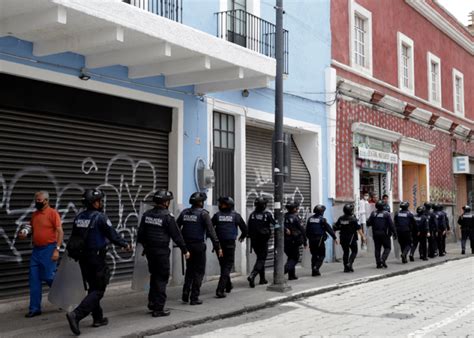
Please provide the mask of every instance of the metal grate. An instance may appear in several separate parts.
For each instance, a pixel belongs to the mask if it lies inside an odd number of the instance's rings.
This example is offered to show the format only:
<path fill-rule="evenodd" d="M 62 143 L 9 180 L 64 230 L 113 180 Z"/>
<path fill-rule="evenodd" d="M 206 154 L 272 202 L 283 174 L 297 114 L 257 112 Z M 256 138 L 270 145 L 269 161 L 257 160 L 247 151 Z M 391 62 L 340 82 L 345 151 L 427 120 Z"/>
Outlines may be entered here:
<path fill-rule="evenodd" d="M 0 298 L 26 293 L 28 286 L 28 269 L 31 250 L 29 241 L 16 241 L 16 233 L 20 225 L 29 221 L 33 208 L 33 192 L 40 190 L 48 190 L 51 196 L 50 203 L 61 213 L 66 240 L 70 234 L 73 219 L 81 205 L 81 194 L 85 188 L 100 187 L 106 194 L 106 212 L 119 233 L 128 240 L 135 239 L 140 202 L 147 199 L 156 188 L 168 188 L 168 132 L 134 127 L 122 127 L 113 123 L 95 122 L 88 122 L 78 117 L 58 117 L 45 113 L 0 109 L 0 291 Z M 116 280 L 128 278 L 132 272 L 133 260 L 132 255 L 116 250 L 110 250 L 108 259 Z"/>
<path fill-rule="evenodd" d="M 267 56 L 274 58 L 276 57 L 275 48 L 276 27 L 275 25 L 252 14 L 242 9 L 235 9 L 216 13 L 217 17 L 217 36 Z M 289 74 L 289 34 L 288 30 L 284 30 L 284 74 Z"/>
<path fill-rule="evenodd" d="M 123 0 L 123 2 L 127 3 L 163 17 L 182 23 L 183 13 L 183 7 L 182 0 Z"/>

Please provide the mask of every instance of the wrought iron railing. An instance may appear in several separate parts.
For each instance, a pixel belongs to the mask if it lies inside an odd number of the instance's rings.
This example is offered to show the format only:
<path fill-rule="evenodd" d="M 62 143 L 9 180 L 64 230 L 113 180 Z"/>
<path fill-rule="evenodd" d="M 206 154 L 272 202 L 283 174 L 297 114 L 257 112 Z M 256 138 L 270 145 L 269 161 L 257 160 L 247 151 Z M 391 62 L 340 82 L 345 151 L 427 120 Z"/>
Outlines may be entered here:
<path fill-rule="evenodd" d="M 270 57 L 275 58 L 275 46 L 276 26 L 269 22 L 243 10 L 238 9 L 215 13 L 217 16 L 217 36 Z M 289 34 L 288 30 L 284 30 L 284 73 L 288 75 L 289 61 Z"/>
<path fill-rule="evenodd" d="M 167 18 L 182 23 L 183 9 L 182 0 L 123 0 L 123 2 L 127 3 L 153 13 Z"/>

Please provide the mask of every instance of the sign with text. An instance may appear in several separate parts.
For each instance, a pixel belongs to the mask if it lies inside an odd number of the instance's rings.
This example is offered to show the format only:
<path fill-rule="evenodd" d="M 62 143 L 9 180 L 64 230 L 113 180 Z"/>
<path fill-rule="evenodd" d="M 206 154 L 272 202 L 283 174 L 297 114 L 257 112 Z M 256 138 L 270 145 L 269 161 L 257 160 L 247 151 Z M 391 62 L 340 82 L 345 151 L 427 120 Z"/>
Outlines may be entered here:
<path fill-rule="evenodd" d="M 398 163 L 398 158 L 397 154 L 385 152 L 380 151 L 368 148 L 358 147 L 358 158 L 374 161 L 394 164 Z"/>
<path fill-rule="evenodd" d="M 456 156 L 458 157 L 453 157 L 453 173 L 456 174 L 468 174 L 470 173 L 469 156 Z"/>

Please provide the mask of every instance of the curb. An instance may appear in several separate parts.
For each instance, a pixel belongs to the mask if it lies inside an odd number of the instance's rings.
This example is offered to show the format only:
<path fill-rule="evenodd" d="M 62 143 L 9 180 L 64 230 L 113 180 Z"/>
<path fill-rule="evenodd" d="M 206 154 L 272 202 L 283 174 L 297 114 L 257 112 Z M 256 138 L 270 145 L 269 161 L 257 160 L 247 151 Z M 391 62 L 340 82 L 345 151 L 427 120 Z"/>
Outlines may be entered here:
<path fill-rule="evenodd" d="M 402 275 L 430 268 L 444 264 L 448 262 L 457 261 L 473 257 L 467 254 L 466 257 L 458 257 L 435 262 L 424 265 L 389 273 L 360 278 L 346 282 L 331 285 L 302 291 L 288 295 L 284 295 L 276 299 L 270 300 L 260 304 L 248 306 L 229 312 L 185 321 L 175 324 L 171 324 L 161 327 L 155 329 L 151 329 L 124 336 L 128 338 L 143 337 L 154 335 L 203 324 L 207 322 L 226 319 L 272 307 L 282 303 L 291 302 L 299 299 L 330 292 L 384 279 Z"/>

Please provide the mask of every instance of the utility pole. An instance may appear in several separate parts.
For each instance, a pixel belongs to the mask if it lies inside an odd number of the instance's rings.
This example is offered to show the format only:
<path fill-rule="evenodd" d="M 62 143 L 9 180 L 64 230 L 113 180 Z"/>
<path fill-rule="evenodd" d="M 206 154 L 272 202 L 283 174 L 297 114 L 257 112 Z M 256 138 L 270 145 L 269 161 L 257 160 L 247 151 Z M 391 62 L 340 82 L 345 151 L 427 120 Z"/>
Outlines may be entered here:
<path fill-rule="evenodd" d="M 284 60 L 283 12 L 283 0 L 276 0 L 276 26 L 275 43 L 276 65 L 275 96 L 275 116 L 274 139 L 274 147 L 275 151 L 274 158 L 274 210 L 276 223 L 274 234 L 274 273 L 273 284 L 269 285 L 267 289 L 271 291 L 284 292 L 291 289 L 286 282 L 284 274 L 284 224 L 282 208 L 284 192 L 284 155 L 283 120 L 283 82 Z"/>

